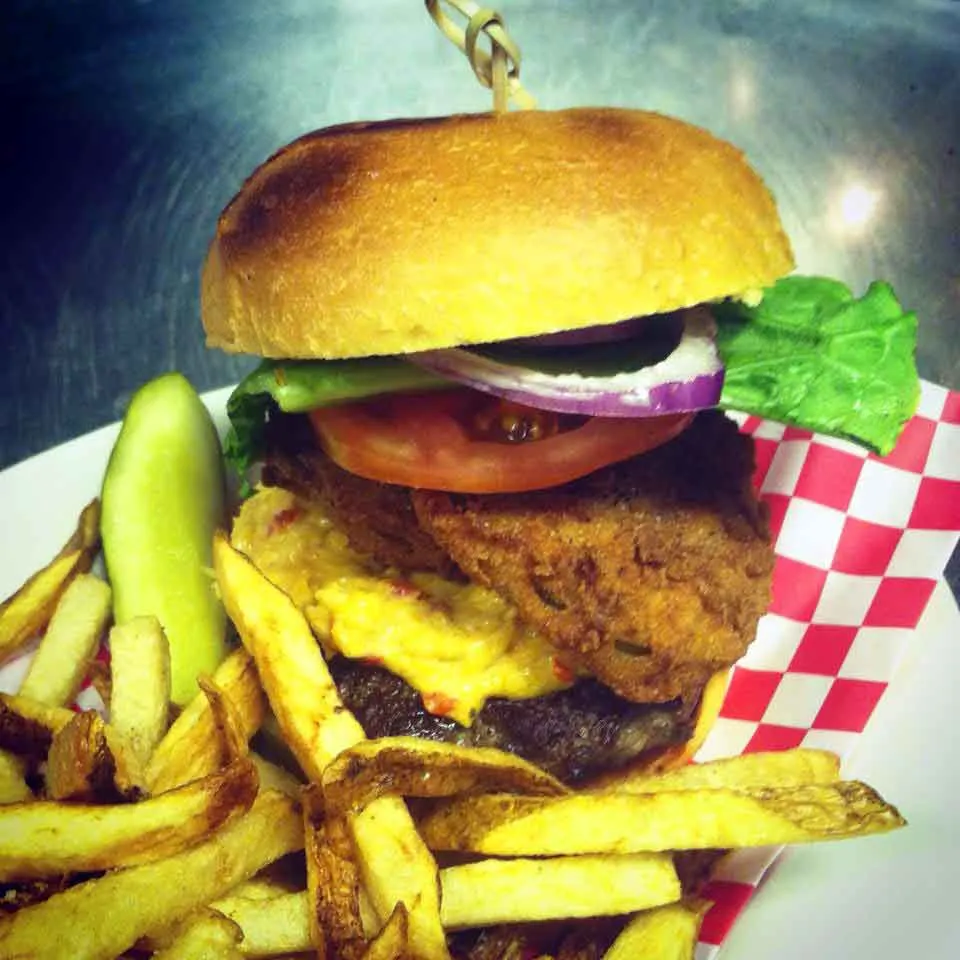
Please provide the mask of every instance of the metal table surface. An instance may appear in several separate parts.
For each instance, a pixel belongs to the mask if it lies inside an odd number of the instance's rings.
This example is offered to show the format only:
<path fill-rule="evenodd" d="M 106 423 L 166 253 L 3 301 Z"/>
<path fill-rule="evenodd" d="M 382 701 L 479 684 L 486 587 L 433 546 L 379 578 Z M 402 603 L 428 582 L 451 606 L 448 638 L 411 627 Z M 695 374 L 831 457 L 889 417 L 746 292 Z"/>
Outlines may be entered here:
<path fill-rule="evenodd" d="M 0 468 L 121 416 L 131 392 L 149 376 L 179 368 L 202 390 L 232 382 L 254 363 L 205 349 L 198 311 L 199 267 L 217 215 L 247 174 L 277 147 L 311 128 L 354 119 L 489 109 L 490 95 L 477 84 L 464 58 L 434 29 L 419 0 L 275 0 L 142 0 L 138 2 L 7 0 L 0 29 L 3 129 L 0 145 L 4 230 L 0 261 Z M 776 193 L 802 271 L 830 273 L 861 291 L 872 277 L 887 278 L 922 321 L 918 363 L 923 377 L 960 389 L 960 106 L 960 3 L 955 0 L 721 0 L 677 4 L 671 0 L 503 0 L 497 5 L 524 53 L 523 79 L 545 108 L 582 104 L 616 104 L 659 109 L 704 124 L 743 147 Z"/>

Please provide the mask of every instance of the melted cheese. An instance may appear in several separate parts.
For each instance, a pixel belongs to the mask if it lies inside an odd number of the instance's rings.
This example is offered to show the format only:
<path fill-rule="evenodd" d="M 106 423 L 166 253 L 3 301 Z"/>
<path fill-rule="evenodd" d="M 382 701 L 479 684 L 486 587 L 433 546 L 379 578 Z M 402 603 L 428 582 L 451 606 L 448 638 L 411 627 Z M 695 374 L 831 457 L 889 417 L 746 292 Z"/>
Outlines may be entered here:
<path fill-rule="evenodd" d="M 394 571 L 378 569 L 368 560 L 351 549 L 345 537 L 319 508 L 296 499 L 290 492 L 265 487 L 245 502 L 233 528 L 232 543 L 245 554 L 302 609 L 323 645 L 346 656 L 382 664 L 418 690 L 427 709 L 469 725 L 488 697 L 529 698 L 567 686 L 568 674 L 556 665 L 551 645 L 519 623 L 515 610 L 494 592 L 476 585 L 454 583 L 426 572 L 402 578 Z"/>

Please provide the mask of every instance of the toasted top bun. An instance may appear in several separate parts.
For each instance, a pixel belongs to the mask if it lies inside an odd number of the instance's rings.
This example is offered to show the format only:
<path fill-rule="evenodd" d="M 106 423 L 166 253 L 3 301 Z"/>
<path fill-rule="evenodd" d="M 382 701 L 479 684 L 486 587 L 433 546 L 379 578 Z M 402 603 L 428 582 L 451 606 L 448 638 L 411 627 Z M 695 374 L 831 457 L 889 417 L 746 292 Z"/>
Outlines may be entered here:
<path fill-rule="evenodd" d="M 792 254 L 770 193 L 736 148 L 695 126 L 654 113 L 620 109 L 572 109 L 343 125 L 309 134 L 282 149 L 254 172 L 221 215 L 203 272 L 202 310 L 209 346 L 272 357 L 337 358 L 400 353 L 573 329 L 674 309 L 763 287 L 793 269 Z"/>

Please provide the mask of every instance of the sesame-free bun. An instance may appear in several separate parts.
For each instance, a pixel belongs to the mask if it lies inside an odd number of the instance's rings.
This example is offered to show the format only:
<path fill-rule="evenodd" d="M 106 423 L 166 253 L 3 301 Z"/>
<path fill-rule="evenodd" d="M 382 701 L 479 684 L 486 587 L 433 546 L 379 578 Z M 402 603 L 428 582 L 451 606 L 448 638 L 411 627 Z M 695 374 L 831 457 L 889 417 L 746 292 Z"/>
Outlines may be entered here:
<path fill-rule="evenodd" d="M 770 193 L 738 149 L 695 126 L 652 112 L 606 108 L 484 114 L 344 125 L 308 134 L 279 151 L 254 172 L 220 217 L 203 271 L 202 312 L 209 346 L 272 357 L 338 358 L 399 353 L 575 329 L 678 308 L 763 287 L 793 269 L 792 254 Z"/>

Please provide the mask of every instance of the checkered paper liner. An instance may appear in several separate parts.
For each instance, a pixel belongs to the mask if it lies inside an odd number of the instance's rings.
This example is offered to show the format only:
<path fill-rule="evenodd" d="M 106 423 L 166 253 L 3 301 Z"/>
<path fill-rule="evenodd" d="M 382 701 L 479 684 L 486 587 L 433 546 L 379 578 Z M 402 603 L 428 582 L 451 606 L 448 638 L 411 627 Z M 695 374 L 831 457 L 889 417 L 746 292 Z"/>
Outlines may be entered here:
<path fill-rule="evenodd" d="M 752 417 L 740 418 L 741 430 L 755 437 L 757 465 L 754 482 L 769 507 L 776 554 L 771 608 L 760 624 L 756 639 L 734 670 L 718 721 L 697 759 L 806 746 L 832 749 L 844 759 L 856 744 L 886 689 L 960 537 L 960 394 L 924 381 L 918 410 L 892 453 L 882 460 L 854 445 Z M 728 856 L 702 895 L 714 904 L 703 922 L 696 960 L 712 960 L 780 849 L 764 847 Z"/>
<path fill-rule="evenodd" d="M 739 417 L 741 429 L 755 438 L 757 466 L 754 482 L 769 505 L 776 552 L 773 601 L 746 656 L 735 668 L 720 716 L 698 759 L 807 745 L 832 749 L 845 758 L 857 741 L 896 670 L 901 657 L 960 536 L 960 393 L 924 382 L 918 413 L 910 422 L 894 452 L 882 461 L 853 445 L 751 417 Z M 715 903 L 704 920 L 696 960 L 714 960 L 726 936 L 780 850 L 762 847 L 728 856 L 703 895 Z M 0 668 L 0 691 L 13 692 L 19 688 L 36 644 Z M 103 709 L 105 704 L 89 682 L 77 696 L 76 709 Z"/>

